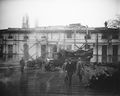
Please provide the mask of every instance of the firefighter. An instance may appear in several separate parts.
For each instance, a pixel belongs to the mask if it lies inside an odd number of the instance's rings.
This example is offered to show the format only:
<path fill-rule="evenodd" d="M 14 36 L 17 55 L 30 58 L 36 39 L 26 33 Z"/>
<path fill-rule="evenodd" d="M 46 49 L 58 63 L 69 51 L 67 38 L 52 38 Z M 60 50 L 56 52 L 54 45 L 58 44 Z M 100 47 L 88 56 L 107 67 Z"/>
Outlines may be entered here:
<path fill-rule="evenodd" d="M 24 72 L 25 62 L 22 56 L 22 59 L 20 61 L 21 72 L 23 73 Z"/>

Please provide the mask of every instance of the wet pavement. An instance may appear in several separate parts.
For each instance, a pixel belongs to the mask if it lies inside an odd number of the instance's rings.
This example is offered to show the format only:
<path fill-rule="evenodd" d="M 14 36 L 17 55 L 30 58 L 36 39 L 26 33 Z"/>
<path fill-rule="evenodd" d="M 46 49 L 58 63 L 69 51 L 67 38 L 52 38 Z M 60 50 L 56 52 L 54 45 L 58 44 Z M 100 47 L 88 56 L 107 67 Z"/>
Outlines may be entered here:
<path fill-rule="evenodd" d="M 120 95 L 116 94 L 110 90 L 95 90 L 90 88 L 84 87 L 82 83 L 79 83 L 78 78 L 76 75 L 73 76 L 72 85 L 73 86 L 69 87 L 64 83 L 64 79 L 65 75 L 62 71 L 57 72 L 43 72 L 38 69 L 25 69 L 24 73 L 21 73 L 19 68 L 7 68 L 5 69 L 0 69 L 0 96 L 118 96 Z"/>

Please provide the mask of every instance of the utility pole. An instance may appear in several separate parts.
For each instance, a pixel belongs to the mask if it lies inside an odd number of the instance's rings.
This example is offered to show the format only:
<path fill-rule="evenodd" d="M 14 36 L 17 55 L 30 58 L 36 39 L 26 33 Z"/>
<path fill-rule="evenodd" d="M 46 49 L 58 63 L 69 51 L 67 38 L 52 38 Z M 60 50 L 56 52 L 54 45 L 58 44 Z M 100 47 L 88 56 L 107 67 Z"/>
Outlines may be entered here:
<path fill-rule="evenodd" d="M 48 58 L 48 34 L 47 32 L 46 41 L 46 58 Z"/>
<path fill-rule="evenodd" d="M 96 38 L 96 61 L 98 64 L 98 33 L 97 31 Z"/>
<path fill-rule="evenodd" d="M 86 26 L 86 30 L 85 39 L 85 51 L 87 49 L 88 45 L 87 39 L 88 37 L 88 26 Z"/>
<path fill-rule="evenodd" d="M 59 47 L 60 41 L 60 31 L 59 33 L 59 37 L 57 43 L 57 52 L 59 52 L 59 49 L 60 45 Z"/>
<path fill-rule="evenodd" d="M 38 39 L 36 37 L 36 60 L 38 57 L 38 45 L 39 47 L 38 43 Z"/>
<path fill-rule="evenodd" d="M 64 45 L 64 51 L 65 49 L 65 34 L 66 32 L 64 30 L 64 43 L 63 41 Z"/>
<path fill-rule="evenodd" d="M 74 30 L 74 48 L 75 50 L 76 42 L 76 30 Z"/>

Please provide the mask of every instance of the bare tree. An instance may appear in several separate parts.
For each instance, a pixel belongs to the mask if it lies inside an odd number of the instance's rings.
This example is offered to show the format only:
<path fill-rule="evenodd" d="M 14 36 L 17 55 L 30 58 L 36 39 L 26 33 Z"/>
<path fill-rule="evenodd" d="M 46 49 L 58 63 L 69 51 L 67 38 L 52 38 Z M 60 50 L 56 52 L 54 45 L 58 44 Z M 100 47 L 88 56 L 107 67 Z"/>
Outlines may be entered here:
<path fill-rule="evenodd" d="M 120 13 L 118 16 L 117 14 L 115 19 L 111 19 L 107 21 L 108 23 L 108 27 L 111 28 L 115 28 L 120 27 Z"/>

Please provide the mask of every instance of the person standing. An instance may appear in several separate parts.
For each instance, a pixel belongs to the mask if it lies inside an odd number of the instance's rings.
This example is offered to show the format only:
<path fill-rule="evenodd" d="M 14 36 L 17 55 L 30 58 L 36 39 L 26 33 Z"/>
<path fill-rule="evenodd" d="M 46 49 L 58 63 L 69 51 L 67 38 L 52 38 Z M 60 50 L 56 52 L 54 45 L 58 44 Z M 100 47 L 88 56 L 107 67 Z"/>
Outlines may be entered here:
<path fill-rule="evenodd" d="M 83 68 L 83 63 L 81 59 L 82 58 L 79 58 L 77 63 L 76 66 L 76 73 L 79 77 L 79 81 L 81 82 L 82 80 L 83 72 L 84 66 Z"/>
<path fill-rule="evenodd" d="M 74 66 L 71 59 L 69 59 L 66 64 L 65 69 L 67 73 L 65 79 L 67 79 L 69 87 L 71 86 L 72 82 L 72 76 L 75 71 Z"/>
<path fill-rule="evenodd" d="M 22 56 L 22 60 L 21 58 L 20 62 L 21 71 L 23 74 L 24 70 L 25 62 Z"/>

